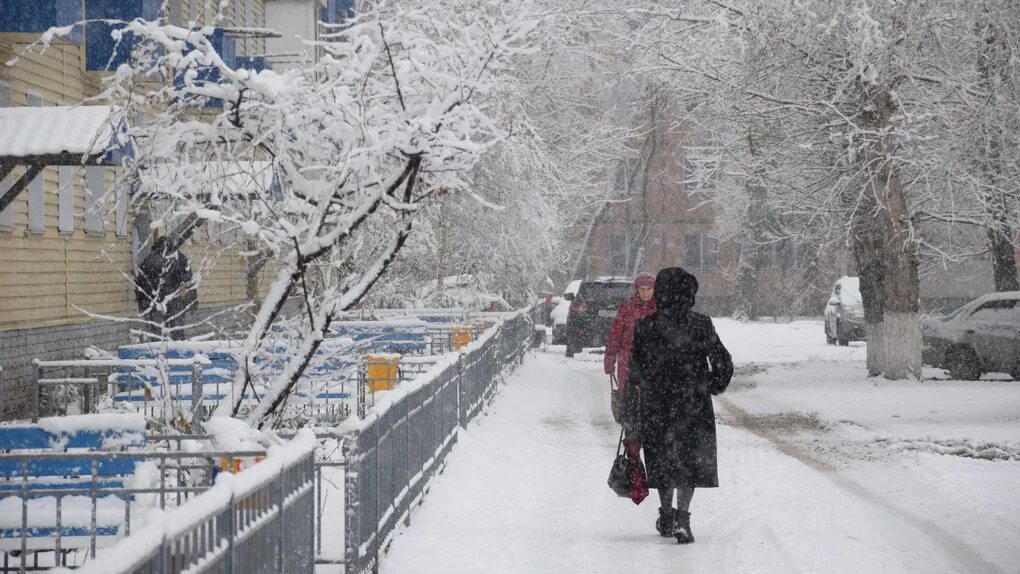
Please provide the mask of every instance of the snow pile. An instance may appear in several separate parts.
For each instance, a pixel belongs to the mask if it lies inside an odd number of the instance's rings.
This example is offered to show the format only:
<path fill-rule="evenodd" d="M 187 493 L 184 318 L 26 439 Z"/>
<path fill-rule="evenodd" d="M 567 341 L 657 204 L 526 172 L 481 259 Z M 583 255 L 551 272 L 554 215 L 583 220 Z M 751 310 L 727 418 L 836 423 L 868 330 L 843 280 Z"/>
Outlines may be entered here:
<path fill-rule="evenodd" d="M 946 439 L 930 438 L 926 440 L 880 439 L 877 443 L 886 445 L 890 448 L 906 451 L 927 452 L 936 454 L 956 456 L 995 461 L 1020 461 L 1020 445 L 1007 443 L 1002 444 L 968 439 Z"/>
<path fill-rule="evenodd" d="M 265 438 L 261 432 L 251 427 L 242 420 L 230 417 L 220 416 L 214 416 L 202 424 L 206 432 L 211 438 L 217 450 L 232 451 L 263 450 Z"/>

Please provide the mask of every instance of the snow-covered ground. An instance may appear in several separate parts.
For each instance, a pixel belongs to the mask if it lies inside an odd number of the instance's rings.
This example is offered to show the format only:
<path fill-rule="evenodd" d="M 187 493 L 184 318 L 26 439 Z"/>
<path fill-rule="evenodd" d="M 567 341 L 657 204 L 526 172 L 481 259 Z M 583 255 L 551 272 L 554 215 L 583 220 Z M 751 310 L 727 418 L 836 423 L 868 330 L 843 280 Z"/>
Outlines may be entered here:
<path fill-rule="evenodd" d="M 864 376 L 864 346 L 826 346 L 820 320 L 777 324 L 716 321 L 720 334 L 739 366 L 730 390 L 718 400 L 721 488 L 698 490 L 692 505 L 692 526 L 698 542 L 688 547 L 657 536 L 653 528 L 658 502 L 654 493 L 639 506 L 614 496 L 605 484 L 619 434 L 608 407 L 608 386 L 599 355 L 583 354 L 568 360 L 558 346 L 531 355 L 501 390 L 489 409 L 463 432 L 446 468 L 382 561 L 382 573 L 659 572 L 975 572 L 1020 572 L 1020 501 L 1016 495 L 1020 474 L 1020 381 L 949 382 L 942 371 L 926 371 L 924 381 L 893 382 Z"/>

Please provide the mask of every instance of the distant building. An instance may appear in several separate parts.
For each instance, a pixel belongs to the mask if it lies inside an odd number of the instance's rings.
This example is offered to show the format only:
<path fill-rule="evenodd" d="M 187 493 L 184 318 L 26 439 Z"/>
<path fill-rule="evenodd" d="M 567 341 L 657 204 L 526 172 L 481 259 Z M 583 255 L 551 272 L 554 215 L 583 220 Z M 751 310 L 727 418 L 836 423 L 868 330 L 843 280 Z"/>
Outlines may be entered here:
<path fill-rule="evenodd" d="M 674 126 L 656 128 L 654 146 L 645 142 L 640 149 L 607 169 L 607 196 L 613 198 L 597 216 L 578 269 L 579 278 L 604 275 L 631 276 L 640 271 L 654 271 L 671 266 L 682 266 L 699 279 L 698 309 L 718 316 L 735 312 L 741 245 L 719 237 L 718 213 L 712 202 L 721 169 L 682 127 Z M 755 313 L 762 316 L 820 315 L 836 278 L 845 275 L 857 275 L 848 249 L 837 247 L 819 251 L 818 246 L 783 237 L 764 245 L 756 286 Z M 941 264 L 923 263 L 920 270 L 920 294 L 923 311 L 945 311 L 994 290 L 990 261 L 985 257 L 974 257 L 962 262 Z M 970 244 L 981 244 L 981 237 L 969 237 Z"/>

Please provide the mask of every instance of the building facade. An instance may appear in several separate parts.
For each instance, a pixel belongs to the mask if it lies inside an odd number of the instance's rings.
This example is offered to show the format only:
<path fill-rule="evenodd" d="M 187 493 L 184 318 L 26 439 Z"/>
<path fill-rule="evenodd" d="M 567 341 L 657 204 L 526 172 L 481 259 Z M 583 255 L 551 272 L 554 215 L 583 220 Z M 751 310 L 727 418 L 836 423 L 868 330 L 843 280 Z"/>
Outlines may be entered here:
<path fill-rule="evenodd" d="M 114 162 L 86 166 L 51 155 L 31 157 L 0 153 L 0 198 L 4 198 L 0 212 L 0 369 L 0 420 L 21 416 L 33 390 L 31 359 L 78 359 L 89 346 L 110 349 L 132 340 L 131 323 L 115 319 L 137 316 L 133 275 L 149 239 L 149 220 L 133 212 L 129 188 L 117 188 L 119 171 Z M 59 0 L 52 2 L 0 1 L 0 62 L 18 59 L 15 66 L 0 66 L 0 107 L 37 107 L 41 110 L 76 105 L 101 92 L 101 80 L 130 54 L 130 41 L 117 42 L 110 36 L 111 26 L 99 22 L 79 23 L 90 19 L 157 19 L 185 27 L 215 26 L 214 44 L 229 65 L 258 70 L 269 66 L 266 43 L 274 23 L 266 20 L 269 0 L 129 0 Z M 216 313 L 218 326 L 244 321 L 250 310 L 229 318 L 218 313 L 253 301 L 264 287 L 252 273 L 242 249 L 230 245 L 222 231 L 205 224 L 181 250 L 193 254 L 214 245 L 223 251 L 213 268 L 204 270 L 192 324 Z M 31 46 L 48 28 L 78 23 L 71 35 L 54 41 L 45 51 Z M 20 149 L 16 142 L 29 134 L 3 129 L 0 138 L 9 138 L 4 149 Z M 332 8 L 339 15 L 339 2 L 314 0 L 319 15 Z M 54 126 L 52 145 L 60 148 L 61 128 Z M 280 36 L 301 34 L 301 29 L 281 29 Z M 50 114 L 39 112 L 44 124 Z M 91 101 L 79 109 L 103 103 Z"/>

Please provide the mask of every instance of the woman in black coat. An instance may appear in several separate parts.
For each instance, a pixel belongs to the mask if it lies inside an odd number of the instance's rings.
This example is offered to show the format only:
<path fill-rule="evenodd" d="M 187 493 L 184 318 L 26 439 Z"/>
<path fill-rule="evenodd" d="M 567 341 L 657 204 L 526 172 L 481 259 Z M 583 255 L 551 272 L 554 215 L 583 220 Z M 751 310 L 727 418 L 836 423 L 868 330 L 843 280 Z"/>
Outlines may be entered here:
<path fill-rule="evenodd" d="M 657 274 L 654 289 L 656 312 L 639 320 L 636 324 L 628 386 L 636 387 L 634 421 L 645 454 L 648 487 L 658 489 L 661 503 L 656 528 L 662 536 L 675 536 L 680 544 L 695 541 L 690 527 L 689 505 L 696 487 L 718 487 L 715 418 L 711 396 L 721 394 L 728 385 L 733 372 L 731 356 L 719 339 L 709 317 L 692 311 L 698 286 L 696 277 L 679 268 L 666 268 Z M 673 507 L 673 492 L 677 492 L 677 508 Z"/>

